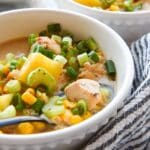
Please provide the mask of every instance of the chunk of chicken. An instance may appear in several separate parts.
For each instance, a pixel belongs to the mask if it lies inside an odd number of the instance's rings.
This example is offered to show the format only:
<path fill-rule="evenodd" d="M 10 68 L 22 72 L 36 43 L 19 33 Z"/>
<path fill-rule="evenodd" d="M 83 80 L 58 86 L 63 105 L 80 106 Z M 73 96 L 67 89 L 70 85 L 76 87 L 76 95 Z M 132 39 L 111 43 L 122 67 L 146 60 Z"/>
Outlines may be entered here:
<path fill-rule="evenodd" d="M 49 38 L 50 37 L 43 36 L 42 37 L 38 37 L 37 39 L 37 43 L 43 46 L 43 47 L 48 49 L 52 51 L 56 54 L 60 54 L 61 52 L 61 48 L 59 44 L 54 40 Z"/>
<path fill-rule="evenodd" d="M 88 79 L 80 79 L 72 83 L 68 86 L 65 89 L 65 93 L 68 99 L 72 101 L 77 101 L 81 99 L 85 99 L 87 102 L 89 110 L 92 110 L 97 107 L 95 106 L 98 104 L 103 104 L 102 95 L 101 97 L 100 90 L 100 85 L 96 81 Z"/>

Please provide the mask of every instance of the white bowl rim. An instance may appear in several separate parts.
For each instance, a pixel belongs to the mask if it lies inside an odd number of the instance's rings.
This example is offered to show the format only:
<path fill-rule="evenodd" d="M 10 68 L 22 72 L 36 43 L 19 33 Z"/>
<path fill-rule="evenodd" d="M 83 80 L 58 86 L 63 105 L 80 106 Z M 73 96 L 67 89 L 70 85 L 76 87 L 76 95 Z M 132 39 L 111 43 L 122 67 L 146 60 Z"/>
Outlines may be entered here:
<path fill-rule="evenodd" d="M 150 10 L 143 10 L 130 12 L 118 11 L 112 11 L 100 9 L 92 8 L 88 6 L 81 4 L 73 0 L 65 0 L 68 1 L 74 5 L 77 5 L 75 6 L 80 7 L 87 10 L 87 11 L 91 11 L 104 14 L 113 15 L 120 15 L 129 16 L 127 17 L 132 16 L 134 17 L 136 15 L 142 15 L 149 14 L 150 12 Z"/>
<path fill-rule="evenodd" d="M 66 10 L 62 10 L 43 8 L 23 8 L 25 9 L 20 9 L 3 12 L 0 13 L 0 17 L 2 16 L 20 13 L 42 12 L 46 12 L 61 13 L 71 15 L 82 18 L 99 25 L 107 30 L 111 33 L 112 33 L 114 37 L 117 39 L 119 44 L 120 42 L 123 48 L 124 46 L 125 51 L 123 51 L 125 54 L 127 60 L 126 61 L 128 68 L 128 73 L 123 82 L 124 85 L 120 91 L 108 105 L 103 109 L 92 117 L 76 125 L 72 126 L 62 129 L 54 131 L 42 133 L 33 134 L 25 135 L 18 135 L 0 134 L 0 143 L 6 141 L 6 143 L 11 144 L 19 145 L 22 143 L 27 143 L 27 141 L 33 141 L 35 144 L 37 140 L 38 142 L 42 139 L 45 139 L 54 138 L 61 135 L 66 137 L 68 135 L 69 138 L 70 133 L 73 132 L 75 133 L 79 131 L 80 134 L 82 128 L 92 126 L 93 122 L 94 122 L 104 114 L 108 114 L 109 110 L 113 109 L 117 109 L 117 105 L 121 104 L 123 100 L 120 100 L 127 95 L 131 87 L 133 81 L 134 75 L 134 66 L 133 59 L 131 55 L 130 51 L 127 45 L 121 37 L 113 30 L 109 27 L 103 23 L 98 21 L 97 20 L 87 16 L 79 13 L 75 13 L 71 11 Z M 17 139 L 17 143 L 16 141 Z"/>

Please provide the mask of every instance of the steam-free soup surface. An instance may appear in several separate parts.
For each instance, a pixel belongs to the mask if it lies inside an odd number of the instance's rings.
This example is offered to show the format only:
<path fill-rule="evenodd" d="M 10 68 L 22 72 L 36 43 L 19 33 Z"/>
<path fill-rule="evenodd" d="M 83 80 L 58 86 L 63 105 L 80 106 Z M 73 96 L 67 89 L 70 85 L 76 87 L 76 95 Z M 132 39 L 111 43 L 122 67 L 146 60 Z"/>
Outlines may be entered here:
<path fill-rule="evenodd" d="M 0 43 L 0 59 L 4 59 L 7 53 L 11 53 L 9 52 L 16 54 L 14 55 L 19 55 L 23 53 L 26 54 L 28 53 L 29 47 L 27 40 L 27 38 L 23 37 L 25 38 L 20 38 L 7 41 L 3 43 Z"/>

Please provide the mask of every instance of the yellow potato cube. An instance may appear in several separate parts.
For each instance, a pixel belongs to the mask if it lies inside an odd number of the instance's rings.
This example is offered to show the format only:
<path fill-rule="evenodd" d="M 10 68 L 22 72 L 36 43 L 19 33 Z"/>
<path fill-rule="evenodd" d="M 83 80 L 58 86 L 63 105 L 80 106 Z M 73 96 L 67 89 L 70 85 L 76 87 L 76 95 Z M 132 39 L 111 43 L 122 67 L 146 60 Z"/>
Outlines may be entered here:
<path fill-rule="evenodd" d="M 27 77 L 29 73 L 39 67 L 41 67 L 45 69 L 57 80 L 62 72 L 63 71 L 63 67 L 62 64 L 59 63 L 50 59 L 43 55 L 39 53 L 31 53 L 29 57 L 25 64 L 23 66 L 19 74 L 19 75 L 18 79 L 23 82 L 26 83 Z"/>

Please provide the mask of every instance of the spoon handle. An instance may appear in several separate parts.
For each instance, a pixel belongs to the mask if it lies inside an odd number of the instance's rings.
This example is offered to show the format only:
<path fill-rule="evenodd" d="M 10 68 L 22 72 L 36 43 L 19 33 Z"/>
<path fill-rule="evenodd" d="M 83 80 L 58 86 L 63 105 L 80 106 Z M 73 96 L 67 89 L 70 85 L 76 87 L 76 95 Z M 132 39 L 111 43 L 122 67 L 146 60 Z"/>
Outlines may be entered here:
<path fill-rule="evenodd" d="M 31 116 L 23 116 L 21 117 L 22 116 L 18 117 L 12 118 L 0 120 L 0 127 L 9 126 L 7 125 L 12 125 L 23 122 L 26 122 L 31 121 L 29 122 L 34 121 L 47 122 L 45 120 L 39 117 Z"/>

